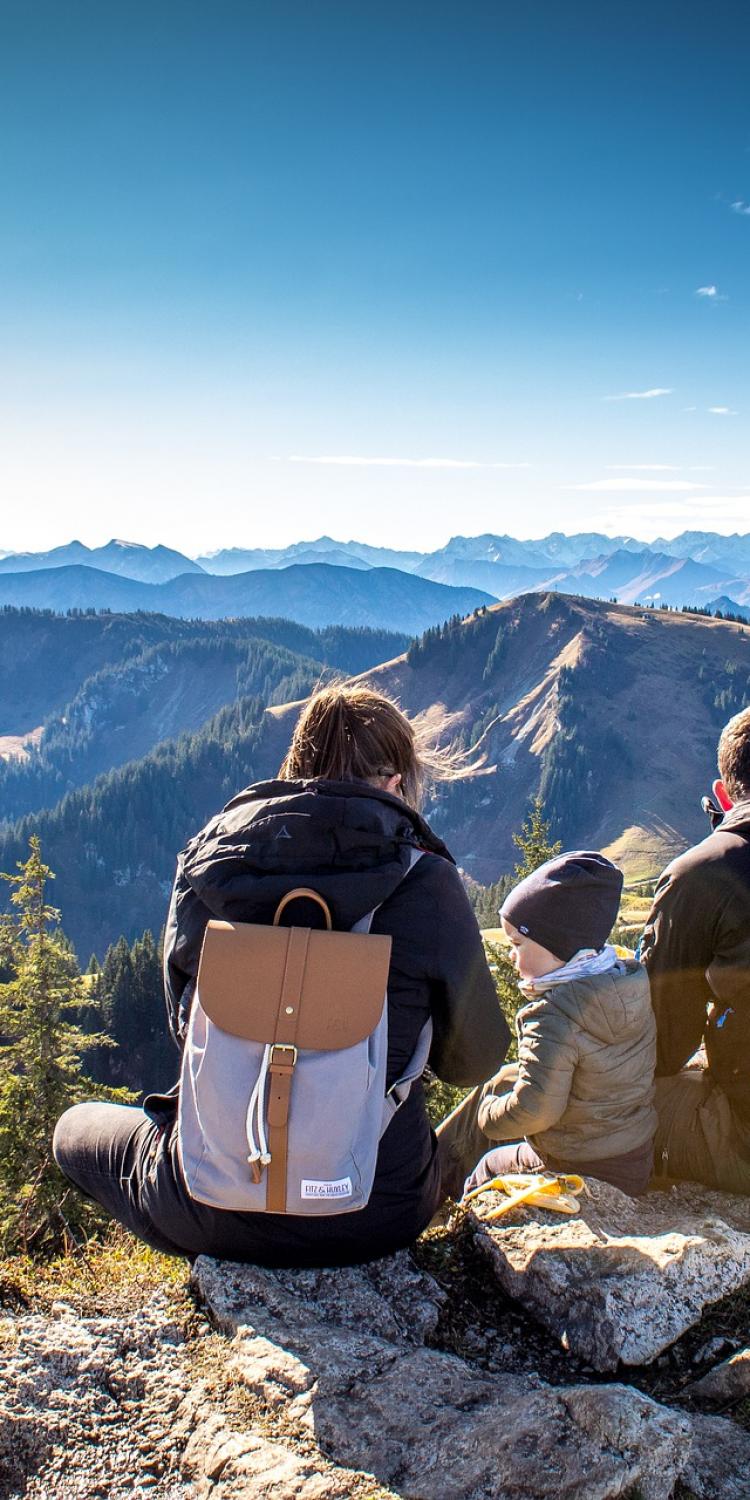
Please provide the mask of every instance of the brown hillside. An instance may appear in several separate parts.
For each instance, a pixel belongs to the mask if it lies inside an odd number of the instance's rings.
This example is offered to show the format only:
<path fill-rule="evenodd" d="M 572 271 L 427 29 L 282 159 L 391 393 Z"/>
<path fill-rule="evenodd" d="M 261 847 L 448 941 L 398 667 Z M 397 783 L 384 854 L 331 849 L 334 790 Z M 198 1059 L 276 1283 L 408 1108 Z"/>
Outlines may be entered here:
<path fill-rule="evenodd" d="M 540 789 L 558 835 L 568 847 L 603 847 L 623 864 L 630 881 L 657 873 L 671 856 L 709 831 L 699 803 L 715 775 L 715 745 L 723 722 L 750 699 L 750 632 L 746 626 L 705 618 L 552 594 L 522 596 L 428 635 L 406 655 L 367 672 L 360 678 L 396 697 L 406 711 L 424 722 L 434 744 L 461 743 L 470 755 L 466 770 L 456 781 L 441 788 L 426 811 L 461 863 L 476 878 L 487 883 L 514 866 L 516 854 L 510 835 L 521 823 L 529 796 Z M 283 751 L 296 705 L 274 711 L 268 749 Z"/>

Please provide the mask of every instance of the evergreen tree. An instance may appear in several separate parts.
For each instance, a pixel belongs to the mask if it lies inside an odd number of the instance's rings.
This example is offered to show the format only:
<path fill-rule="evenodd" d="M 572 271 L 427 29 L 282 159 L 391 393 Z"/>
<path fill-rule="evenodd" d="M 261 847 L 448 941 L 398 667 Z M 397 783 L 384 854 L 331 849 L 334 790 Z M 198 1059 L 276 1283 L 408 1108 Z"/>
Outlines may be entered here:
<path fill-rule="evenodd" d="M 550 841 L 550 822 L 544 819 L 544 805 L 541 797 L 538 793 L 533 799 L 528 815 L 519 833 L 513 834 L 513 841 L 521 853 L 521 858 L 514 868 L 518 882 L 523 879 L 548 860 L 560 853 L 562 846 L 560 841 Z"/>
<path fill-rule="evenodd" d="M 516 884 L 561 850 L 561 843 L 549 839 L 550 825 L 544 816 L 544 804 L 538 793 L 532 800 L 528 814 L 519 832 L 512 835 L 521 857 L 515 868 L 515 878 L 504 876 L 491 887 L 481 887 L 472 882 L 468 888 L 471 901 L 480 924 L 488 907 L 494 918 L 487 926 L 496 927 L 499 922 L 498 912 L 503 899 Z M 500 1006 L 511 1030 L 511 1041 L 506 1061 L 516 1059 L 515 1017 L 522 1000 L 518 986 L 518 975 L 504 943 L 490 941 L 485 937 L 485 947 L 488 963 L 494 979 Z M 460 1101 L 466 1091 L 446 1084 L 434 1078 L 428 1083 L 427 1104 L 432 1123 L 437 1125 Z"/>
<path fill-rule="evenodd" d="M 81 977 L 73 950 L 58 926 L 58 913 L 45 899 L 46 886 L 53 873 L 42 861 L 39 839 L 31 838 L 29 856 L 16 875 L 1 874 L 10 885 L 12 910 L 0 917 L 0 1209 L 0 1242 L 6 1250 L 41 1248 L 59 1243 L 68 1229 L 93 1223 L 96 1215 L 66 1185 L 52 1158 L 51 1143 L 56 1121 L 67 1107 L 92 1092 L 123 1102 L 130 1097 L 125 1090 L 99 1090 L 84 1073 L 81 1054 L 93 1045 L 104 1046 L 106 1036 L 84 1033 L 75 1014 L 91 1002 L 87 980 Z"/>
<path fill-rule="evenodd" d="M 519 832 L 512 835 L 513 841 L 522 855 L 515 867 L 516 880 L 509 883 L 509 889 L 532 873 L 549 859 L 554 858 L 561 850 L 561 843 L 549 839 L 550 825 L 544 816 L 544 804 L 538 793 L 532 800 L 528 814 Z M 488 945 L 488 954 L 493 972 L 501 1007 L 510 1026 L 514 1039 L 508 1058 L 516 1056 L 515 1029 L 515 1016 L 521 1002 L 518 986 L 518 976 L 505 945 Z"/>
<path fill-rule="evenodd" d="M 123 1084 L 140 1092 L 161 1091 L 175 1083 L 178 1067 L 178 1055 L 167 1026 L 163 989 L 161 956 L 152 932 L 147 930 L 131 946 L 123 936 L 107 950 L 98 980 L 98 991 L 107 1030 L 116 1044 L 116 1048 L 99 1051 L 93 1058 L 91 1068 L 95 1078 L 110 1084 Z"/>

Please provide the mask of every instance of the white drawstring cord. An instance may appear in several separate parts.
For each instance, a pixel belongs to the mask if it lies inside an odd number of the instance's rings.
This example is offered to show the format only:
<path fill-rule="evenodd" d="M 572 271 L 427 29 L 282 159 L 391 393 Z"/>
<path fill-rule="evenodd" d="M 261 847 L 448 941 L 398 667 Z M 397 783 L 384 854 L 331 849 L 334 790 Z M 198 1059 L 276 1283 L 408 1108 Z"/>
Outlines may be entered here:
<path fill-rule="evenodd" d="M 260 1152 L 260 1162 L 263 1167 L 268 1166 L 271 1161 L 271 1155 L 268 1149 L 266 1130 L 266 1091 L 267 1079 L 273 1048 L 271 1044 L 265 1046 L 259 1082 L 257 1111 L 258 1137 Z"/>
<path fill-rule="evenodd" d="M 251 1094 L 246 1115 L 246 1134 L 249 1151 L 248 1161 L 251 1165 L 259 1161 L 263 1167 L 270 1164 L 271 1158 L 268 1148 L 265 1125 L 265 1103 L 266 1085 L 272 1047 L 266 1044 L 258 1076 Z"/>

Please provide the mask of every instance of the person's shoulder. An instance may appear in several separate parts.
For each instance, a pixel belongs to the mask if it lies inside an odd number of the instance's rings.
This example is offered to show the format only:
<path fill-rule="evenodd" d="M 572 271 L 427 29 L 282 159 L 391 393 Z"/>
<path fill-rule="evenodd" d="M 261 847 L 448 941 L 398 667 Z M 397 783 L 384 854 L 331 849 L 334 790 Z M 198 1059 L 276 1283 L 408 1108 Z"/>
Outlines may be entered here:
<path fill-rule="evenodd" d="M 522 997 L 523 1002 L 516 1014 L 516 1022 L 520 1037 L 525 1039 L 527 1046 L 553 1038 L 562 1039 L 582 1028 L 581 1016 L 582 1012 L 581 997 L 577 993 L 573 982 L 553 986 L 530 997 Z"/>
<path fill-rule="evenodd" d="M 407 879 L 426 890 L 436 899 L 442 895 L 449 896 L 458 892 L 465 898 L 466 892 L 463 880 L 457 867 L 450 859 L 430 850 L 422 850 L 420 857 Z"/>
<path fill-rule="evenodd" d="M 702 884 L 707 878 L 719 876 L 724 865 L 729 861 L 735 862 L 738 857 L 750 867 L 750 840 L 730 827 L 720 825 L 702 840 L 675 857 L 665 868 L 658 883 L 660 888 L 665 886 Z"/>

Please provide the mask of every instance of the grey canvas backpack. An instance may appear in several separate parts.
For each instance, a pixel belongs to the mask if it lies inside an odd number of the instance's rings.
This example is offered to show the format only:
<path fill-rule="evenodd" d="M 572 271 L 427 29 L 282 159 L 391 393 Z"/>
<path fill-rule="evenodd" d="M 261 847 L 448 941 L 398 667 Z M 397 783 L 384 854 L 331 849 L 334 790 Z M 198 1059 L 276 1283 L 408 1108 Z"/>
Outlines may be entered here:
<path fill-rule="evenodd" d="M 406 1071 L 386 1093 L 388 1036 L 387 985 L 392 939 L 369 932 L 376 908 L 346 932 L 333 931 L 330 910 L 317 892 L 300 887 L 287 894 L 277 908 L 273 926 L 210 920 L 206 929 L 182 1062 L 178 1114 L 178 1151 L 188 1192 L 197 1200 L 221 1209 L 312 1215 L 338 1214 L 364 1208 L 371 1193 L 380 1139 L 427 1063 L 432 1037 L 432 1022 L 425 1023 Z M 278 925 L 285 906 L 300 897 L 319 902 L 325 913 L 326 931 Z M 412 848 L 407 875 L 422 854 Z"/>

